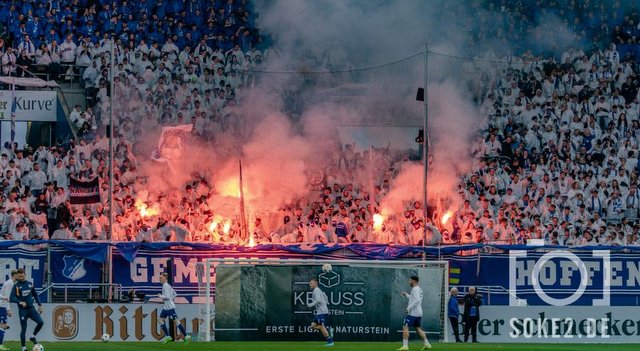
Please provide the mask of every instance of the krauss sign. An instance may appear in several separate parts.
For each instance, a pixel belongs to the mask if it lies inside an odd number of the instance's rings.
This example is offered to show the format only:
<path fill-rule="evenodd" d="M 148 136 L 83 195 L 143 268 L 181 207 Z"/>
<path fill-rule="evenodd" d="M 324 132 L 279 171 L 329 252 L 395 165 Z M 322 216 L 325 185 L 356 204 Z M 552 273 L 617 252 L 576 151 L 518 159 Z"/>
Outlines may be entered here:
<path fill-rule="evenodd" d="M 371 281 L 382 282 L 372 277 L 377 277 L 383 269 L 377 270 L 334 265 L 333 271 L 323 273 L 320 268 L 315 266 L 299 267 L 291 267 L 289 280 L 290 292 L 282 291 L 289 296 L 289 306 L 281 306 L 277 308 L 290 312 L 289 318 L 279 318 L 277 309 L 271 309 L 267 305 L 267 322 L 265 333 L 276 339 L 305 339 L 320 338 L 319 333 L 310 327 L 311 322 L 314 318 L 314 309 L 307 306 L 312 300 L 312 292 L 309 287 L 309 280 L 317 277 L 320 289 L 327 295 L 329 314 L 329 325 L 333 327 L 337 338 L 345 340 L 383 340 L 389 338 L 392 333 L 391 324 L 395 321 L 390 319 L 389 315 L 393 313 L 388 306 L 382 306 L 378 309 L 374 308 L 380 300 L 391 300 L 391 294 L 375 284 Z M 272 283 L 280 284 L 276 280 L 271 280 Z M 390 273 L 394 269 L 385 269 Z"/>
<path fill-rule="evenodd" d="M 329 272 L 324 272 L 318 275 L 319 287 L 323 289 L 328 298 L 330 315 L 360 314 L 364 313 L 361 308 L 365 303 L 365 294 L 364 287 L 365 283 L 361 281 L 353 281 L 347 282 L 341 281 L 341 275 L 334 270 Z M 312 297 L 313 293 L 309 289 L 308 282 L 293 282 L 293 294 L 294 312 L 308 313 L 309 310 L 307 305 L 312 302 Z"/>
<path fill-rule="evenodd" d="M 328 297 L 329 325 L 334 328 L 336 339 L 343 340 L 390 341 L 399 339 L 408 300 L 400 295 L 400 291 L 408 290 L 408 277 L 418 274 L 426 297 L 423 301 L 424 318 L 423 326 L 430 331 L 440 331 L 440 292 L 442 281 L 442 271 L 412 268 L 360 267 L 334 265 L 332 272 L 322 272 L 320 266 L 260 266 L 244 267 L 218 266 L 216 280 L 216 340 L 262 340 L 267 341 L 290 340 L 322 340 L 320 334 L 309 327 L 314 317 L 314 309 L 307 307 L 313 297 L 308 284 L 310 279 L 317 278 L 320 287 Z"/>
<path fill-rule="evenodd" d="M 363 277 L 357 277 L 351 281 L 347 281 L 336 270 L 320 273 L 317 277 L 319 286 L 327 296 L 329 313 L 335 320 L 337 316 L 356 315 L 362 316 L 366 315 L 365 301 L 366 291 L 366 285 Z M 293 296 L 293 313 L 308 317 L 302 321 L 302 325 L 297 330 L 292 326 L 278 329 L 267 325 L 267 333 L 274 332 L 281 332 L 294 331 L 300 333 L 312 333 L 315 331 L 308 325 L 312 319 L 313 313 L 307 306 L 312 302 L 312 297 L 313 293 L 309 288 L 309 281 L 295 281 L 292 286 Z M 340 325 L 341 323 L 334 324 L 330 323 L 338 334 L 349 333 L 372 334 L 390 334 L 390 328 L 385 326 L 351 325 Z"/>
<path fill-rule="evenodd" d="M 40 121 L 55 122 L 57 119 L 57 96 L 55 91 L 15 91 L 16 107 L 16 120 L 21 121 Z M 11 91 L 4 90 L 0 92 L 0 120 L 11 120 L 11 99 L 12 95 Z"/>

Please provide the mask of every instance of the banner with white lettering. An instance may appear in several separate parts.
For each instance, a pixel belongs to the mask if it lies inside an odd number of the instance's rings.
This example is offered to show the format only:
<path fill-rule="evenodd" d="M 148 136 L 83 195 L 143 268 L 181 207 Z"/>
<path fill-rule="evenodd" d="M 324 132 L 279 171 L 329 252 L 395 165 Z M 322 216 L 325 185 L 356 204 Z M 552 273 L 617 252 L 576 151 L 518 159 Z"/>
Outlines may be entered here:
<path fill-rule="evenodd" d="M 100 202 L 99 180 L 98 176 L 93 179 L 88 181 L 78 180 L 70 177 L 70 182 L 69 189 L 70 197 L 69 197 L 71 204 L 91 204 Z"/>
<path fill-rule="evenodd" d="M 30 121 L 53 122 L 57 121 L 57 96 L 55 91 L 21 91 L 19 90 L 15 92 L 16 104 L 16 121 Z M 0 120 L 11 120 L 11 91 L 7 90 L 0 90 Z"/>
<path fill-rule="evenodd" d="M 158 341 L 164 336 L 159 323 L 157 322 L 162 308 L 162 304 L 156 303 L 146 303 L 144 304 L 44 304 L 44 311 L 42 315 L 44 322 L 44 326 L 38 337 L 38 341 L 99 341 L 104 333 L 110 335 L 112 341 Z M 187 333 L 197 335 L 200 325 L 199 305 L 190 304 L 177 304 L 176 309 L 180 322 L 186 327 Z M 6 331 L 5 340 L 19 340 L 20 326 L 17 313 L 14 313 L 7 323 L 12 327 Z"/>
<path fill-rule="evenodd" d="M 635 308 L 622 307 L 594 306 L 587 308 L 583 306 L 567 306 L 563 307 L 547 306 L 528 306 L 520 307 L 498 306 L 485 306 L 481 308 L 480 320 L 478 324 L 478 338 L 480 342 L 497 343 L 505 342 L 542 343 L 636 343 L 640 334 L 640 326 Z"/>
<path fill-rule="evenodd" d="M 502 287 L 510 293 L 491 295 L 492 304 L 505 305 L 524 302 L 528 305 L 550 305 L 559 300 L 571 299 L 568 304 L 588 306 L 601 302 L 617 306 L 637 306 L 636 296 L 640 293 L 640 263 L 637 253 L 623 253 L 604 250 L 565 251 L 559 249 L 547 251 L 511 251 L 507 253 L 489 252 L 465 256 L 457 255 L 447 255 L 442 258 L 450 262 L 450 285 Z M 610 273 L 609 279 L 605 278 Z"/>
<path fill-rule="evenodd" d="M 359 341 L 391 341 L 400 339 L 408 301 L 400 292 L 410 292 L 409 279 L 413 274 L 419 276 L 423 295 L 422 307 L 423 311 L 422 325 L 432 338 L 437 340 L 441 335 L 441 296 L 443 288 L 443 270 L 427 268 L 407 268 L 344 266 L 333 264 L 333 270 L 325 272 L 318 266 L 273 266 L 267 265 L 245 266 L 232 266 L 222 265 L 217 267 L 216 304 L 216 340 L 250 340 L 273 341 L 322 339 L 318 332 L 311 329 L 310 324 L 315 319 L 313 308 L 308 307 L 312 297 L 309 280 L 313 278 L 318 279 L 319 288 L 327 295 L 329 313 L 328 324 L 334 328 L 336 340 Z"/>
<path fill-rule="evenodd" d="M 3 248 L 0 258 L 0 285 L 10 278 L 11 271 L 20 268 L 24 269 L 28 280 L 32 280 L 37 290 L 43 286 L 45 276 L 45 262 L 47 255 L 46 247 L 43 245 L 38 246 L 34 245 L 24 246 L 20 245 L 9 248 Z"/>
<path fill-rule="evenodd" d="M 290 253 L 282 250 L 259 251 L 247 249 L 246 252 L 240 248 L 222 247 L 216 250 L 181 247 L 175 246 L 175 242 L 164 245 L 155 242 L 153 246 L 165 247 L 165 249 L 138 249 L 134 258 L 127 253 L 119 250 L 127 245 L 117 245 L 119 249 L 113 250 L 113 263 L 112 267 L 113 281 L 122 285 L 123 291 L 133 290 L 149 294 L 158 294 L 161 290 L 161 285 L 159 281 L 159 274 L 167 271 L 169 259 L 173 259 L 173 287 L 179 294 L 191 301 L 194 296 L 198 296 L 198 280 L 196 274 L 196 263 L 204 261 L 209 258 L 234 258 L 289 259 L 318 258 L 314 255 Z M 215 281 L 214 275 L 211 280 Z"/>

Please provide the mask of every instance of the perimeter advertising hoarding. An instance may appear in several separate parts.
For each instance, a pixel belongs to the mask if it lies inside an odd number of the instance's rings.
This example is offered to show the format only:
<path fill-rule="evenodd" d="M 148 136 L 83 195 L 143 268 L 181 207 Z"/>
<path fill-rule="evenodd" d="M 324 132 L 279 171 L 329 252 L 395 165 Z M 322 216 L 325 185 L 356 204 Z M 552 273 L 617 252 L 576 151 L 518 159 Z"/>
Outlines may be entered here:
<path fill-rule="evenodd" d="M 576 306 L 526 306 L 520 307 L 498 306 L 483 306 L 480 310 L 480 320 L 478 326 L 478 337 L 480 342 L 512 343 L 516 342 L 535 343 L 637 343 L 640 335 L 640 317 L 637 312 L 638 307 Z"/>
<path fill-rule="evenodd" d="M 144 304 L 43 304 L 44 312 L 42 316 L 45 324 L 38 336 L 38 341 L 99 341 L 104 333 L 111 335 L 111 341 L 158 341 L 164 336 L 157 321 L 163 305 L 155 303 L 146 303 Z M 179 304 L 176 309 L 181 322 L 185 324 L 188 333 L 197 333 L 199 329 L 199 305 L 189 304 Z M 5 340 L 19 340 L 20 326 L 17 314 L 17 308 L 13 304 L 12 309 L 14 313 L 8 322 L 11 327 L 6 333 Z M 33 322 L 29 322 L 29 331 L 34 327 Z"/>
<path fill-rule="evenodd" d="M 334 266 L 331 272 L 322 272 L 320 266 L 218 266 L 216 292 L 216 340 L 254 340 L 273 341 L 322 339 L 319 333 L 309 328 L 314 317 L 312 309 L 307 307 L 312 295 L 307 282 L 313 277 L 318 278 L 320 287 L 329 298 L 330 324 L 335 328 L 335 340 L 366 341 L 390 341 L 399 339 L 408 300 L 400 292 L 411 290 L 408 284 L 410 275 L 418 275 L 424 292 L 423 307 L 424 315 L 422 325 L 432 338 L 439 339 L 441 307 L 440 302 L 443 280 L 443 271 L 436 269 Z"/>
<path fill-rule="evenodd" d="M 16 108 L 16 121 L 23 121 L 56 122 L 57 118 L 57 96 L 55 91 L 33 91 L 15 90 Z M 11 102 L 12 94 L 10 90 L 0 90 L 0 120 L 11 120 Z"/>

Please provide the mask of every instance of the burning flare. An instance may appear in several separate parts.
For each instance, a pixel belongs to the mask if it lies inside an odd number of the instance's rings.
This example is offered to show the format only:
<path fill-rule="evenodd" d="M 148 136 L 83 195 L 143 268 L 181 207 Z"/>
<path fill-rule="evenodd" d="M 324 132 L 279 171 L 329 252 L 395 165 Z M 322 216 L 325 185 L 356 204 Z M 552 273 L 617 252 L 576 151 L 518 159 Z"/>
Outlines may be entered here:
<path fill-rule="evenodd" d="M 228 234 L 230 230 L 231 226 L 231 222 L 226 222 L 224 225 L 223 230 L 224 234 Z"/>
<path fill-rule="evenodd" d="M 443 215 L 441 219 L 441 224 L 444 225 L 450 220 L 453 215 L 453 211 L 449 210 L 444 214 Z"/>
<path fill-rule="evenodd" d="M 135 204 L 136 209 L 138 210 L 141 217 L 144 218 L 150 217 L 154 217 L 160 214 L 160 210 L 157 204 L 153 206 L 149 207 L 146 203 L 139 200 L 137 200 Z"/>
<path fill-rule="evenodd" d="M 374 214 L 373 217 L 373 226 L 375 230 L 380 230 L 384 222 L 384 218 L 382 215 L 378 214 Z"/>
<path fill-rule="evenodd" d="M 217 188 L 220 195 L 230 197 L 240 198 L 240 189 L 239 185 L 238 180 L 233 178 L 229 178 L 219 183 Z"/>

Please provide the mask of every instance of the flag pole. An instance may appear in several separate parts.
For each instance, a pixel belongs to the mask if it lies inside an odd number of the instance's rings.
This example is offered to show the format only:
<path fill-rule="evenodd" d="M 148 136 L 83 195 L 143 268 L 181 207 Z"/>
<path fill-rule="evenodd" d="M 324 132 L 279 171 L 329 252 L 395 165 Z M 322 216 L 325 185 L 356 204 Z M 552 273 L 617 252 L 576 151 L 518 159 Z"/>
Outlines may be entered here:
<path fill-rule="evenodd" d="M 369 200 L 372 204 L 376 205 L 375 198 L 375 189 L 373 177 L 374 172 L 373 165 L 373 148 L 371 142 L 369 145 L 369 191 L 370 193 Z M 374 229 L 372 224 L 371 226 L 367 226 L 368 228 L 368 234 L 370 240 L 373 236 L 373 231 Z M 373 222 L 373 217 L 369 219 Z M 375 206 L 374 207 L 374 213 L 375 211 Z"/>
<path fill-rule="evenodd" d="M 111 42 L 110 59 L 111 63 L 110 72 L 110 93 L 109 100 L 110 104 L 109 115 L 109 167 L 109 228 L 108 239 L 110 242 L 113 238 L 114 210 L 113 198 L 114 178 L 114 147 L 113 143 L 114 133 L 114 109 L 115 87 L 114 81 L 115 73 L 115 39 L 112 37 Z M 108 281 L 108 301 L 112 301 L 113 295 L 112 289 L 113 279 L 112 268 L 113 264 L 112 257 L 112 248 L 109 246 L 108 255 L 107 275 Z"/>
<path fill-rule="evenodd" d="M 250 235 L 247 230 L 247 223 L 245 211 L 244 191 L 243 186 L 243 181 L 242 162 L 243 161 L 239 160 L 239 182 L 240 204 L 240 210 L 241 232 L 240 234 L 242 238 L 246 238 L 248 244 L 251 240 Z"/>
<path fill-rule="evenodd" d="M 10 128 L 11 126 L 10 135 L 11 147 L 13 147 L 13 144 L 15 140 L 16 132 L 16 108 L 17 110 L 15 95 L 15 90 L 16 86 L 15 81 L 15 76 L 12 76 L 11 95 L 11 119 Z"/>
<path fill-rule="evenodd" d="M 423 188 L 423 221 L 424 219 L 423 228 L 423 248 L 425 248 L 427 236 L 428 200 L 428 169 L 429 165 L 428 136 L 428 47 L 425 42 L 424 49 L 424 120 L 423 155 L 422 154 L 424 165 Z M 426 260 L 425 254 L 423 249 L 423 260 Z"/>
<path fill-rule="evenodd" d="M 115 41 L 112 37 L 111 42 L 110 59 L 111 63 L 110 72 L 110 94 L 109 99 L 110 103 L 109 116 L 109 235 L 108 240 L 113 240 L 113 222 L 114 218 L 113 214 L 114 210 L 113 201 L 114 175 L 114 151 L 113 142 L 114 134 L 113 136 L 114 128 L 114 105 L 115 87 L 114 81 L 115 67 L 115 49 L 114 51 Z"/>

